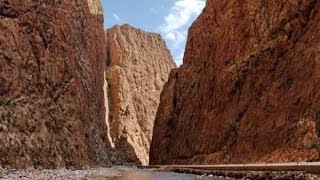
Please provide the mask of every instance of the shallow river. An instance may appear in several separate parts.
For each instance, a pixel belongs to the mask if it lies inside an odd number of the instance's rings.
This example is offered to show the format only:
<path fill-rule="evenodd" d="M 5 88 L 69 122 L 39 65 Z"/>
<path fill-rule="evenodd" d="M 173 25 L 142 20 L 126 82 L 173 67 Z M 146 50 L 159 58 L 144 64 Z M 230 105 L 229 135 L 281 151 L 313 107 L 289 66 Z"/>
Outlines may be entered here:
<path fill-rule="evenodd" d="M 204 180 L 225 180 L 224 178 L 201 176 L 189 174 L 183 174 L 168 172 L 159 172 L 151 170 L 130 170 L 128 171 L 123 173 L 118 176 L 110 177 L 97 176 L 93 176 L 89 177 L 89 179 L 94 180 L 102 180 L 106 179 L 115 180 L 195 180 L 199 179 Z"/>
<path fill-rule="evenodd" d="M 141 170 L 136 168 L 128 167 L 115 167 L 111 168 L 105 168 L 82 170 L 68 170 L 64 169 L 52 170 L 37 170 L 33 169 L 25 170 L 12 170 L 0 169 L 0 179 L 13 180 L 19 179 L 26 180 L 32 179 L 33 180 L 95 180 L 199 180 L 225 180 L 225 178 L 202 176 L 187 174 L 183 174 L 167 172 L 160 172 L 153 170 Z"/>

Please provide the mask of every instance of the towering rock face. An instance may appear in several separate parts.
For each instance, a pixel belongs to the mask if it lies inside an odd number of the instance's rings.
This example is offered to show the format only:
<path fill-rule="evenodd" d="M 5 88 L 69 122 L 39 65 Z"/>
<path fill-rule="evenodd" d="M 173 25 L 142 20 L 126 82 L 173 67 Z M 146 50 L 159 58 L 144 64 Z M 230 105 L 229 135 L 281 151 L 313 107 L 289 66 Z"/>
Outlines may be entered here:
<path fill-rule="evenodd" d="M 319 159 L 316 147 L 319 147 L 320 123 L 320 1 L 316 0 L 299 1 L 271 0 L 266 1 L 256 0 L 239 1 L 235 0 L 207 0 L 206 8 L 192 26 L 189 32 L 188 41 L 183 65 L 177 70 L 172 71 L 168 82 L 164 88 L 156 119 L 150 155 L 150 164 L 192 163 L 196 164 L 219 163 L 261 162 L 266 161 L 277 162 Z"/>
<path fill-rule="evenodd" d="M 107 31 L 107 54 L 108 52 L 106 73 L 107 81 L 106 94 L 108 94 L 108 101 L 106 105 L 108 110 L 106 120 L 108 124 L 109 138 L 114 149 L 114 152 L 111 158 L 112 162 L 116 164 L 121 164 L 125 162 L 141 164 L 148 164 L 149 149 L 156 112 L 160 101 L 160 94 L 164 84 L 167 80 L 171 69 L 175 67 L 172 57 L 160 35 L 145 32 L 133 28 L 127 25 L 115 26 Z"/>
<path fill-rule="evenodd" d="M 105 37 L 102 24 L 103 20 L 101 5 L 98 0 L 18 0 L 1 0 L 0 5 L 0 166 L 7 167 L 45 167 L 49 168 L 67 166 L 79 167 L 108 164 L 106 149 L 105 113 L 103 97 L 103 76 L 105 64 Z"/>

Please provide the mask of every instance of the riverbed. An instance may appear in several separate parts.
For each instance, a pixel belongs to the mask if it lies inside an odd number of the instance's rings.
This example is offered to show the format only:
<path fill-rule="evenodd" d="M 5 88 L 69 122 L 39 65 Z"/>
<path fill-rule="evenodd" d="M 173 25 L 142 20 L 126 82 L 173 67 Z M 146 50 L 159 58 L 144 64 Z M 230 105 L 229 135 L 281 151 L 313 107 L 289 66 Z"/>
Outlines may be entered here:
<path fill-rule="evenodd" d="M 160 172 L 153 169 L 144 170 L 138 169 L 134 167 L 114 167 L 112 168 L 101 168 L 82 170 L 71 170 L 65 169 L 49 170 L 45 169 L 41 170 L 35 169 L 20 170 L 10 169 L 0 169 L 0 179 L 9 180 L 46 180 L 199 180 L 226 180 L 226 178 L 209 176 L 206 176 L 187 174 L 168 172 Z"/>

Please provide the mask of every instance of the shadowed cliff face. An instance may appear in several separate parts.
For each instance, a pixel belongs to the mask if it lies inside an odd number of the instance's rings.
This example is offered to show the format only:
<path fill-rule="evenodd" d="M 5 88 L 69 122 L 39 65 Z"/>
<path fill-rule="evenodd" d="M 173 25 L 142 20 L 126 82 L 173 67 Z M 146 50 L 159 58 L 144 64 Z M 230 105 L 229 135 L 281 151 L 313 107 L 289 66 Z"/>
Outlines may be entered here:
<path fill-rule="evenodd" d="M 111 157 L 111 161 L 116 164 L 131 163 L 148 165 L 148 157 L 156 111 L 158 107 L 160 99 L 160 94 L 164 84 L 167 80 L 171 69 L 175 68 L 175 64 L 170 53 L 160 35 L 152 33 L 147 33 L 137 29 L 133 28 L 128 25 L 116 26 L 107 30 L 107 48 L 108 56 L 107 61 L 106 76 L 108 85 L 106 88 L 108 100 L 106 105 L 107 109 L 107 121 L 109 133 L 109 138 L 113 147 L 113 153 Z"/>
<path fill-rule="evenodd" d="M 4 0 L 0 2 L 0 145 L 0 166 L 9 167 L 56 167 L 69 166 L 79 167 L 109 164 L 106 152 L 105 113 L 103 97 L 103 76 L 105 64 L 105 37 L 102 25 L 103 20 L 100 2 L 92 0 L 12 0 L 8 1 Z"/>
<path fill-rule="evenodd" d="M 181 163 L 188 164 L 261 162 L 266 161 L 276 162 L 310 160 L 319 158 L 315 146 L 319 137 L 320 103 L 320 2 L 316 0 L 299 1 L 270 0 L 266 1 L 254 0 L 239 1 L 233 0 L 208 0 L 204 11 L 190 28 L 184 61 L 183 65 L 177 70 L 172 71 L 168 82 L 165 86 L 161 96 L 161 102 L 157 113 L 150 155 L 150 164 L 168 164 Z"/>

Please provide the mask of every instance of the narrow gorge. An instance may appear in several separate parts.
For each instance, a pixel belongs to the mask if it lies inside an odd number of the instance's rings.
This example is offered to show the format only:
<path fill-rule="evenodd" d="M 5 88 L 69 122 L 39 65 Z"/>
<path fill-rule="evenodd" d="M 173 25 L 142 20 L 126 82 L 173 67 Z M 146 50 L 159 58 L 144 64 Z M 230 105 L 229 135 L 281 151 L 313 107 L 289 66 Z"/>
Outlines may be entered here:
<path fill-rule="evenodd" d="M 290 162 L 296 162 L 299 173 L 291 172 L 296 177 L 308 172 L 301 172 L 300 162 L 317 162 L 316 167 L 320 174 L 320 94 L 320 0 L 314 0 L 198 0 L 183 0 L 169 1 L 173 4 L 167 16 L 162 15 L 163 26 L 149 28 L 162 34 L 147 32 L 129 25 L 115 13 L 111 13 L 117 23 L 124 24 L 111 27 L 104 22 L 104 11 L 100 0 L 0 0 L 0 178 L 12 175 L 20 177 L 20 171 L 28 176 L 29 170 L 40 174 L 49 172 L 58 176 L 62 174 L 74 179 L 88 178 L 93 171 L 101 178 L 103 173 L 112 174 L 117 171 L 123 174 L 134 167 L 154 168 L 158 167 L 157 171 L 139 170 L 139 173 L 151 173 L 151 178 L 160 171 L 174 171 L 173 165 L 203 165 Z M 185 43 L 186 35 L 187 41 L 182 65 L 178 68 L 174 60 L 179 61 L 177 46 Z M 187 33 L 187 20 L 192 21 L 191 14 L 199 14 L 204 6 L 202 13 L 194 22 Z M 124 10 L 134 12 L 136 17 L 141 15 L 132 6 Z M 150 12 L 154 17 L 162 13 L 150 7 Z M 194 169 L 177 169 L 185 172 L 200 170 L 199 166 Z M 163 174 L 164 179 L 173 175 Z M 73 175 L 82 169 L 79 176 Z M 278 177 L 277 172 L 273 172 L 273 177 Z M 169 165 L 168 167 L 147 165 Z M 180 175 L 182 179 L 189 176 Z"/>

